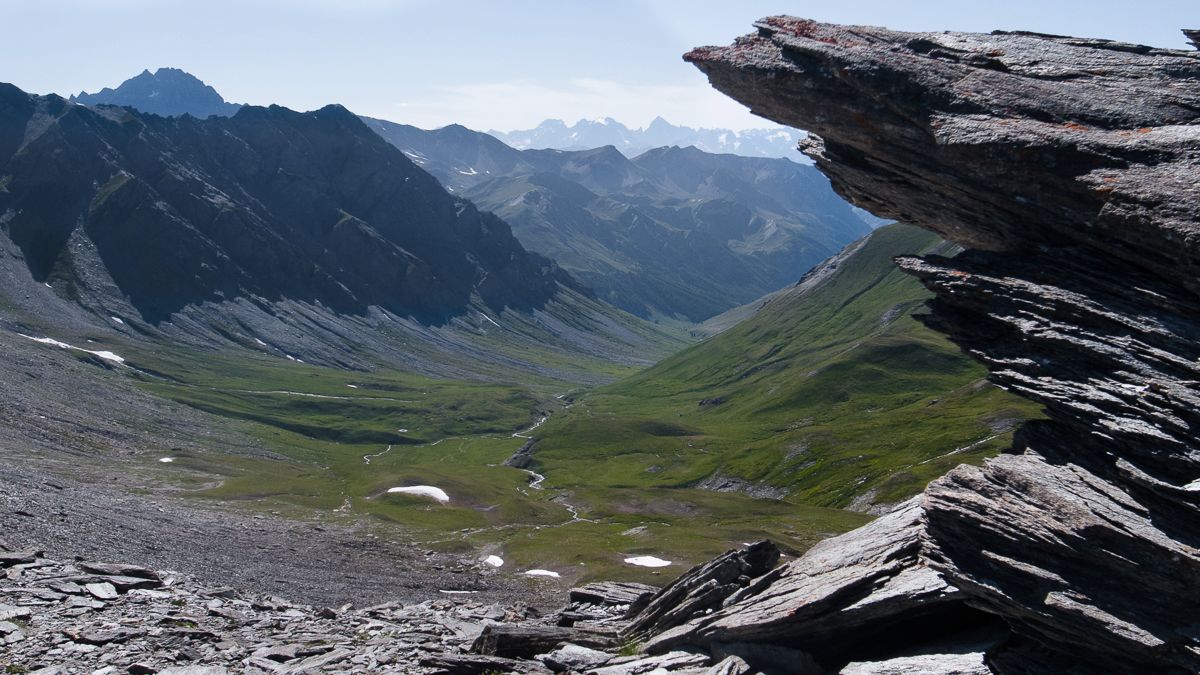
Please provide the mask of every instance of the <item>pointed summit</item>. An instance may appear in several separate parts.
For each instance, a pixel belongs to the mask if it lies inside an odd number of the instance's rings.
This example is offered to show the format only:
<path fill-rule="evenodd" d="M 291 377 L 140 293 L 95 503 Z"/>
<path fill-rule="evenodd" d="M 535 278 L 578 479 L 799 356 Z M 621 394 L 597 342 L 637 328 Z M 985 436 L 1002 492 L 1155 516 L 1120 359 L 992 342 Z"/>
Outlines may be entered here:
<path fill-rule="evenodd" d="M 73 102 L 88 105 L 115 105 L 132 107 L 140 111 L 165 116 L 179 116 L 187 114 L 203 119 L 212 115 L 231 116 L 242 106 L 226 102 L 216 90 L 191 74 L 177 68 L 160 68 L 153 73 L 147 69 L 135 77 L 127 80 L 115 89 L 106 88 L 94 94 L 83 92 L 71 98 Z"/>

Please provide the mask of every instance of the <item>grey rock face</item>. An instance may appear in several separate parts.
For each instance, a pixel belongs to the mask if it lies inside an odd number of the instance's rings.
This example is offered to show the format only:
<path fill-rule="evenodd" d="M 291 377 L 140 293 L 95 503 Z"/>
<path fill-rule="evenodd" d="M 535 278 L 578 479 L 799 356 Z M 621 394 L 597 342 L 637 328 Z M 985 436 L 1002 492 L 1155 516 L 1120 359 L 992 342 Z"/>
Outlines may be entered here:
<path fill-rule="evenodd" d="M 1197 479 L 1200 475 L 1200 157 L 1200 54 L 1106 41 L 1025 34 L 904 33 L 875 28 L 838 26 L 774 16 L 732 46 L 699 48 L 686 56 L 708 75 L 713 85 L 770 119 L 812 131 L 805 149 L 841 193 L 874 213 L 931 229 L 968 249 L 956 257 L 903 258 L 898 262 L 936 293 L 928 321 L 989 367 L 994 382 L 1044 404 L 1049 418 L 1021 428 L 1012 452 L 979 467 L 961 467 L 930 486 L 924 497 L 918 561 L 954 587 L 965 605 L 1003 620 L 1015 637 L 988 652 L 989 666 L 1007 672 L 1035 672 L 1066 661 L 1078 672 L 1194 672 L 1200 669 L 1200 645 L 1194 639 L 1195 589 L 1200 582 Z"/>

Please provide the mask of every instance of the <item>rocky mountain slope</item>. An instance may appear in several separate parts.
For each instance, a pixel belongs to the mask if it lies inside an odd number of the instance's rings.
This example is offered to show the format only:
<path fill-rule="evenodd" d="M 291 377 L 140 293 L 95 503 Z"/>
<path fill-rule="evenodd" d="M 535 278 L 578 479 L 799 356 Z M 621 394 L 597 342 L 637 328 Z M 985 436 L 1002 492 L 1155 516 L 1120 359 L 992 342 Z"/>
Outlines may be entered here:
<path fill-rule="evenodd" d="M 663 335 L 590 298 L 590 292 L 544 257 L 526 252 L 500 219 L 446 193 L 437 181 L 338 105 L 303 114 L 278 107 L 244 107 L 232 118 L 166 118 L 113 107 L 86 107 L 53 96 L 37 97 L 5 84 L 0 89 L 0 209 L 11 318 L 49 331 L 92 320 L 131 337 L 157 337 L 198 345 L 228 344 L 326 364 L 361 368 L 380 361 L 415 366 L 435 353 L 434 362 L 513 360 L 512 351 L 530 346 L 529 333 L 560 350 L 623 360 Z M 509 330 L 510 354 L 472 344 L 473 335 L 499 326 L 506 311 L 519 330 Z M 426 353 L 397 344 L 420 335 Z M 47 311 L 47 303 L 63 306 L 62 311 Z"/>
<path fill-rule="evenodd" d="M 598 293 L 599 297 L 639 316 L 700 321 L 795 281 L 801 274 L 871 229 L 829 187 L 815 169 L 786 160 L 709 154 L 693 148 L 662 147 L 629 159 L 612 147 L 572 152 L 549 150 L 514 151 L 489 136 L 454 125 L 433 131 L 367 118 L 367 123 L 455 192 L 504 218 L 525 246 L 550 257 Z"/>
<path fill-rule="evenodd" d="M 488 135 L 455 124 L 432 131 L 365 117 L 363 121 L 449 189 L 506 218 L 523 247 L 554 259 L 607 302 L 640 316 L 699 321 L 785 285 L 878 223 L 848 210 L 815 169 L 788 161 L 710 154 L 688 147 L 690 131 L 657 120 L 643 135 L 663 147 L 631 162 L 614 150 L 601 147 L 567 153 L 552 151 L 520 152 Z M 158 114 L 205 117 L 223 102 L 214 90 L 181 70 L 163 69 L 131 79 L 119 88 L 73 99 L 83 103 L 115 103 Z M 772 132 L 787 135 L 792 148 L 798 136 L 795 132 Z M 610 138 L 628 153 L 629 143 Z M 625 128 L 615 123 L 605 127 L 612 131 Z M 234 106 L 219 114 L 234 114 Z"/>
<path fill-rule="evenodd" d="M 229 103 L 213 88 L 194 76 L 182 70 L 173 68 L 159 68 L 152 74 L 148 69 L 124 82 L 115 89 L 105 88 L 95 93 L 81 92 L 77 95 L 70 97 L 70 101 L 86 105 L 112 105 L 133 107 L 141 111 L 163 116 L 180 116 L 186 114 L 202 119 L 212 115 L 227 117 L 234 115 L 240 108 L 239 104 Z"/>
<path fill-rule="evenodd" d="M 711 648 L 734 641 L 802 648 L 836 669 L 856 643 L 888 633 L 867 672 L 898 672 L 897 658 L 923 657 L 925 672 L 956 672 L 961 656 L 975 651 L 993 672 L 1196 672 L 1200 662 L 1194 631 L 1194 588 L 1200 580 L 1195 528 L 1200 360 L 1197 268 L 1200 215 L 1200 54 L 1106 41 L 1026 34 L 907 33 L 773 16 L 730 47 L 703 47 L 686 55 L 720 89 L 770 119 L 812 130 L 805 149 L 843 194 L 876 213 L 928 228 L 968 249 L 957 257 L 903 257 L 901 267 L 920 278 L 936 295 L 928 321 L 989 367 L 991 380 L 1045 406 L 1049 419 L 1024 425 L 1008 453 L 979 467 L 963 466 L 931 484 L 912 509 L 825 544 L 773 574 L 723 610 L 653 638 L 646 649 L 658 653 L 684 644 Z M 836 642 L 813 642 L 828 633 Z"/>
<path fill-rule="evenodd" d="M 282 108 L 245 108 L 229 119 L 168 119 L 116 109 L 73 105 L 53 96 L 36 98 L 7 85 L 0 135 L 11 140 L 0 152 L 0 169 L 7 177 L 0 204 L 7 233 L 23 253 L 34 277 L 82 286 L 83 272 L 72 267 L 75 250 L 91 248 L 142 318 L 156 324 L 189 304 L 254 296 L 270 302 L 284 297 L 321 304 L 345 313 L 363 313 L 370 305 L 436 322 L 461 313 L 476 293 L 493 309 L 543 305 L 560 284 L 573 285 L 549 260 L 525 253 L 503 222 L 447 195 L 433 178 L 381 141 L 345 109 L 334 105 L 305 115 Z"/>
<path fill-rule="evenodd" d="M 771 157 L 805 161 L 795 147 L 803 136 L 802 132 L 784 127 L 742 130 L 693 128 L 671 124 L 659 115 L 646 128 L 632 129 L 609 117 L 594 120 L 582 119 L 569 126 L 561 120 L 551 119 L 545 120 L 534 129 L 503 132 L 492 130 L 487 133 L 518 149 L 540 149 L 585 150 L 611 145 L 628 157 L 633 158 L 651 149 L 666 146 L 695 147 L 708 153 L 731 154 L 749 157 Z"/>

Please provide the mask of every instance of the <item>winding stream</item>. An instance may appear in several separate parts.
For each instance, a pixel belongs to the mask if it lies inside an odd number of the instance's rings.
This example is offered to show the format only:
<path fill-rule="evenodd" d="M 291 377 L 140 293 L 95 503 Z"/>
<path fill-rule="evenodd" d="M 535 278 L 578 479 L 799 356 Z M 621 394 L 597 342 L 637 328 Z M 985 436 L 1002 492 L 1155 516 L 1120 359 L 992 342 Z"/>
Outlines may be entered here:
<path fill-rule="evenodd" d="M 393 449 L 393 445 L 388 445 L 386 449 L 380 453 L 364 455 L 363 458 L 364 464 L 371 465 L 371 459 L 380 457 L 385 455 Z"/>

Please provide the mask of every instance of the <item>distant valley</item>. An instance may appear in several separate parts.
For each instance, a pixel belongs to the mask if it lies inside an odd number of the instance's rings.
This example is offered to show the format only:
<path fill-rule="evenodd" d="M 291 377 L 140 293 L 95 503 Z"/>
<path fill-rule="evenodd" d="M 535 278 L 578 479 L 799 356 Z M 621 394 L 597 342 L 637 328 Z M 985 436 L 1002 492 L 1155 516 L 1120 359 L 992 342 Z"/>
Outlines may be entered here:
<path fill-rule="evenodd" d="M 791 552 L 861 523 L 961 460 L 979 461 L 1006 442 L 1013 424 L 1035 413 L 984 382 L 980 368 L 911 318 L 928 294 L 893 269 L 891 256 L 938 248 L 937 238 L 853 210 L 810 166 L 777 157 L 752 157 L 667 144 L 630 157 L 612 144 L 578 150 L 516 149 L 487 134 L 454 125 L 431 131 L 356 115 L 336 105 L 310 112 L 226 104 L 214 89 L 180 71 L 161 69 L 91 97 L 33 96 L 6 84 L 0 91 L 1 346 L 5 396 L 12 400 L 0 449 L 33 471 L 6 479 L 121 477 L 80 507 L 103 514 L 124 490 L 139 490 L 153 504 L 231 505 L 280 518 L 416 542 L 441 556 L 498 555 L 516 570 L 552 568 L 568 579 L 652 579 L 653 572 L 623 562 L 627 555 L 665 556 L 672 569 L 705 559 L 737 542 L 770 536 Z M 882 446 L 874 440 L 901 418 L 916 426 Z M 82 528 L 73 535 L 79 546 L 100 546 L 99 534 Z M 557 532 L 570 526 L 574 549 L 562 550 Z M 10 523 L 35 536 L 40 520 Z M 312 573 L 294 562 L 297 579 Z"/>

